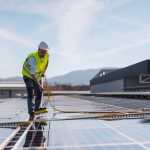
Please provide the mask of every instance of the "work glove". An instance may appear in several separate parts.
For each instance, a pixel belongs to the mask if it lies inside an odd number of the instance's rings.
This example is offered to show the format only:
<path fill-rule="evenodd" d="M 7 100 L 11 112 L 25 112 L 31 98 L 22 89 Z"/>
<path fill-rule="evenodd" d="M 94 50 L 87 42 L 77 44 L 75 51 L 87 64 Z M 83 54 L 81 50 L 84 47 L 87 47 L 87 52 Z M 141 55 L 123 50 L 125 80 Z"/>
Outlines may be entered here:
<path fill-rule="evenodd" d="M 41 77 L 45 77 L 45 73 L 43 73 L 42 72 Z"/>

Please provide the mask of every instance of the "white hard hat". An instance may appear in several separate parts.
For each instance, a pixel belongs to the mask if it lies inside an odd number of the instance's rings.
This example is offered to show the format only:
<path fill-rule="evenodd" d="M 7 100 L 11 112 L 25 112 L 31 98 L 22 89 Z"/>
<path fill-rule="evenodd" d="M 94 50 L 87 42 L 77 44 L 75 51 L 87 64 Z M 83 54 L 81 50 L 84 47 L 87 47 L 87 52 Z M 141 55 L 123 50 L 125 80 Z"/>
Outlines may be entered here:
<path fill-rule="evenodd" d="M 48 44 L 46 42 L 42 41 L 41 43 L 40 41 L 39 48 L 39 49 L 44 50 L 48 50 L 49 48 Z"/>

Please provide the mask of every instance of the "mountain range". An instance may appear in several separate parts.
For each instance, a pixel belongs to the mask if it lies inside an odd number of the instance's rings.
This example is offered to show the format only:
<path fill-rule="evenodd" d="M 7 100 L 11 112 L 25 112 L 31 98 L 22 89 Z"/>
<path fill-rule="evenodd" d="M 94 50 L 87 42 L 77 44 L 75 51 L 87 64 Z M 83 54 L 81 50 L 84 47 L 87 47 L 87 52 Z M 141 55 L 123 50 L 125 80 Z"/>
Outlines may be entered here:
<path fill-rule="evenodd" d="M 79 85 L 89 85 L 90 80 L 101 70 L 104 69 L 108 69 L 111 67 L 106 67 L 104 68 L 92 69 L 82 70 L 78 70 L 67 73 L 66 74 L 53 77 L 47 79 L 49 84 L 64 84 Z M 15 77 L 6 78 L 4 79 L 5 78 L 0 78 L 0 82 L 23 82 L 23 81 L 22 77 L 17 76 Z"/>
<path fill-rule="evenodd" d="M 86 70 L 81 70 L 73 71 L 69 73 L 62 75 L 53 77 L 48 79 L 48 81 L 50 84 L 57 83 L 63 84 L 66 83 L 64 84 L 79 85 L 89 85 L 89 83 L 90 79 L 96 75 L 96 73 L 98 73 L 100 69 L 88 69 Z"/>

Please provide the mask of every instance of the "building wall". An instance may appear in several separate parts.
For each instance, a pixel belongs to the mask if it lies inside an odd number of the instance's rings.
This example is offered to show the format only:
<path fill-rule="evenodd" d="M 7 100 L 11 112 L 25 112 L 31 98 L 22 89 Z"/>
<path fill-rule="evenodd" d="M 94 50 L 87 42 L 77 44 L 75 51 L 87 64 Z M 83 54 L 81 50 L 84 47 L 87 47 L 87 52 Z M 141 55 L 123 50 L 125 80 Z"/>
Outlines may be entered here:
<path fill-rule="evenodd" d="M 22 97 L 28 95 L 26 93 L 26 89 L 25 91 L 23 90 L 13 90 L 11 94 L 11 95 L 13 98 Z"/>
<path fill-rule="evenodd" d="M 0 98 L 9 98 L 9 90 L 0 90 Z"/>
<path fill-rule="evenodd" d="M 27 95 L 26 92 L 26 90 L 2 90 L 1 88 L 0 93 L 0 98 L 17 98 L 22 97 Z"/>
<path fill-rule="evenodd" d="M 127 91 L 146 91 L 144 92 L 149 91 L 150 91 L 150 83 L 140 83 L 139 75 L 136 76 L 128 77 L 124 79 L 124 90 Z"/>
<path fill-rule="evenodd" d="M 91 93 L 106 92 L 123 92 L 124 90 L 124 80 L 122 79 L 118 80 L 117 80 L 109 82 L 102 83 L 93 85 L 90 86 Z"/>
<path fill-rule="evenodd" d="M 140 84 L 139 79 L 139 75 L 135 76 L 129 77 L 126 77 L 124 80 L 124 85 L 126 89 L 126 87 L 139 86 Z"/>

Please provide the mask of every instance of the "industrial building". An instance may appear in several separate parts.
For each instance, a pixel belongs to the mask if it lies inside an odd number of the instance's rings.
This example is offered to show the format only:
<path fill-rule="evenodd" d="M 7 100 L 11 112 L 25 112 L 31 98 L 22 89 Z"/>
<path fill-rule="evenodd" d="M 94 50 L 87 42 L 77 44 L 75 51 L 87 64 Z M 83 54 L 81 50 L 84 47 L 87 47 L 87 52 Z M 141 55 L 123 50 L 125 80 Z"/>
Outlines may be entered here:
<path fill-rule="evenodd" d="M 90 81 L 90 87 L 91 93 L 110 92 L 128 92 L 133 91 L 131 92 L 143 91 L 145 92 L 150 91 L 150 60 L 144 60 L 144 61 L 128 66 L 124 68 L 118 69 L 111 69 L 100 70 Z"/>
<path fill-rule="evenodd" d="M 14 82 L 0 82 L 0 98 L 13 98 L 22 97 L 26 96 L 26 89 L 25 84 L 21 82 L 16 82 L 18 83 Z"/>

